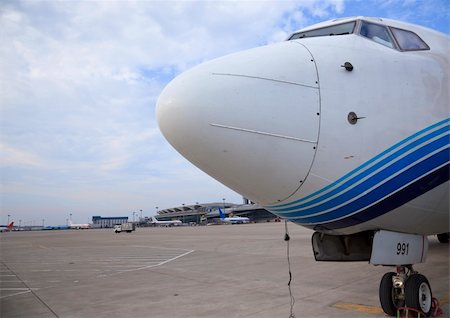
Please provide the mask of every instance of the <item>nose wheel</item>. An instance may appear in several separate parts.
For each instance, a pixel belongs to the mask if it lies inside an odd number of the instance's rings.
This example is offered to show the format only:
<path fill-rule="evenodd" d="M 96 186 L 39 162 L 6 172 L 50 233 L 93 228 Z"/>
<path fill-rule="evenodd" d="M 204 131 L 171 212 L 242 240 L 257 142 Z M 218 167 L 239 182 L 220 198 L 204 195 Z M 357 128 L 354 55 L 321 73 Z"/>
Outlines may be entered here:
<path fill-rule="evenodd" d="M 422 312 L 428 317 L 430 316 L 432 309 L 432 294 L 430 285 L 426 277 L 420 274 L 414 274 L 409 277 L 405 283 L 405 288 L 406 306 L 411 308 L 420 310 Z"/>
<path fill-rule="evenodd" d="M 406 308 L 418 311 L 428 317 L 431 315 L 433 302 L 431 287 L 426 277 L 412 270 L 412 266 L 399 266 L 397 269 L 397 273 L 391 272 L 385 274 L 382 278 L 380 284 L 379 293 L 380 303 L 383 310 L 388 316 L 396 316 L 398 311 Z"/>
<path fill-rule="evenodd" d="M 404 298 L 404 290 L 400 287 L 394 287 L 394 281 L 397 277 L 397 273 L 391 272 L 387 272 L 382 278 L 380 283 L 379 292 L 379 296 L 381 305 L 383 310 L 387 315 L 394 316 L 396 315 L 398 309 L 404 306 L 405 301 Z"/>

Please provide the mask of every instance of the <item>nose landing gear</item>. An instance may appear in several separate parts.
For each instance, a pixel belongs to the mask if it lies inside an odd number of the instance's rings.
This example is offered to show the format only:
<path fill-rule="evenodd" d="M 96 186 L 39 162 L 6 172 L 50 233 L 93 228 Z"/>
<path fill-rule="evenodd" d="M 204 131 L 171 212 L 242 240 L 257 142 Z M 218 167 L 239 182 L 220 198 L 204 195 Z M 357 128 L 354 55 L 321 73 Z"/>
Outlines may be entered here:
<path fill-rule="evenodd" d="M 413 270 L 412 265 L 405 266 L 397 266 L 397 273 L 391 272 L 385 274 L 382 278 L 380 283 L 379 294 L 380 302 L 383 310 L 387 315 L 396 316 L 399 310 L 408 309 L 416 311 L 427 317 L 428 317 L 432 314 L 434 302 L 430 285 L 426 277 Z"/>

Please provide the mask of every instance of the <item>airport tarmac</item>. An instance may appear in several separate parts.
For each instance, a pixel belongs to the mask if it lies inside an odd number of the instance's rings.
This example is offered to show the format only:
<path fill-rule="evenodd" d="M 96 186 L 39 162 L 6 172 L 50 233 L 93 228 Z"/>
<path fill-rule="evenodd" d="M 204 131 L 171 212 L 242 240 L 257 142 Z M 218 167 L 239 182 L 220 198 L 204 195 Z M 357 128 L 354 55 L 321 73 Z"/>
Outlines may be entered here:
<path fill-rule="evenodd" d="M 161 228 L 138 228 L 136 232 L 115 234 L 112 230 L 72 230 L 0 233 L 0 317 L 10 317 L 216 317 L 220 318 L 241 317 L 290 317 L 289 277 L 284 227 L 283 223 Z M 296 317 L 385 317 L 379 305 L 378 288 L 382 275 L 392 269 L 388 267 L 376 267 L 363 262 L 355 263 L 315 262 L 311 250 L 311 231 L 289 223 L 290 243 L 290 261 L 292 273 L 292 294 L 295 300 L 293 311 Z M 433 290 L 433 295 L 441 301 L 445 317 L 449 316 L 449 245 L 440 243 L 431 236 L 427 264 L 416 265 L 415 269 L 427 276 Z"/>

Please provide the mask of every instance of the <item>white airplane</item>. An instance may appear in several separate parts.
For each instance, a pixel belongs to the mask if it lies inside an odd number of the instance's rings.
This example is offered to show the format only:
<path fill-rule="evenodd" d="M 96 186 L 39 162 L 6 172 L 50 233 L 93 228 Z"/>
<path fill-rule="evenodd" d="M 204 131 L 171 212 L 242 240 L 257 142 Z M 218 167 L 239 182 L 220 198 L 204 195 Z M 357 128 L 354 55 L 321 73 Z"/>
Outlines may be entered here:
<path fill-rule="evenodd" d="M 159 226 L 164 226 L 168 227 L 173 226 L 178 226 L 182 225 L 182 221 L 178 220 L 164 221 L 159 221 L 153 216 L 152 215 L 151 220 L 153 220 L 148 223 Z"/>
<path fill-rule="evenodd" d="M 0 228 L 0 232 L 12 231 L 14 226 L 14 222 L 9 223 L 11 224 L 5 225 L 1 225 Z"/>
<path fill-rule="evenodd" d="M 353 17 L 324 22 L 295 32 L 286 41 L 233 54 L 204 63 L 178 76 L 162 92 L 157 103 L 157 118 L 161 131 L 174 148 L 195 165 L 222 183 L 277 215 L 298 224 L 315 230 L 312 241 L 315 258 L 319 261 L 368 261 L 372 264 L 396 266 L 396 271 L 385 274 L 381 280 L 379 292 L 381 305 L 385 313 L 393 317 L 402 306 L 413 307 L 430 316 L 433 304 L 431 287 L 426 277 L 413 270 L 413 265 L 425 261 L 428 246 L 427 236 L 437 234 L 448 239 L 449 225 L 449 75 L 450 39 L 447 35 L 419 26 L 388 19 Z"/>
<path fill-rule="evenodd" d="M 226 217 L 220 208 L 219 209 L 219 216 L 221 221 L 225 223 L 234 224 L 242 224 L 249 223 L 249 221 L 250 221 L 248 217 L 234 216 L 230 217 Z"/>
<path fill-rule="evenodd" d="M 91 228 L 91 224 L 86 223 L 84 224 L 80 224 L 72 223 L 71 219 L 69 222 L 69 228 L 72 229 L 89 229 Z"/>

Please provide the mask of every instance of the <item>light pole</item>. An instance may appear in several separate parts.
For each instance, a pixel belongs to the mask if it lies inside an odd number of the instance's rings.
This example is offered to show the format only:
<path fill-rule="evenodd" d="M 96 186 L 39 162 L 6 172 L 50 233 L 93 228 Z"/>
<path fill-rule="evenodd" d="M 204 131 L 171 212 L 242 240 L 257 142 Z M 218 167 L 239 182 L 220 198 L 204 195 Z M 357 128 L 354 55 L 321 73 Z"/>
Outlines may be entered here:
<path fill-rule="evenodd" d="M 45 219 L 42 219 L 42 227 L 44 227 Z"/>
<path fill-rule="evenodd" d="M 227 199 L 223 198 L 222 201 L 223 199 L 223 204 L 224 212 L 225 214 L 225 200 Z"/>
<path fill-rule="evenodd" d="M 20 218 L 19 223 L 19 231 L 21 228 L 21 224 L 22 220 Z"/>
<path fill-rule="evenodd" d="M 141 208 L 140 213 L 140 219 L 142 219 L 143 215 L 142 214 L 143 210 Z"/>
<path fill-rule="evenodd" d="M 12 215 L 8 214 L 7 217 L 8 217 L 7 224 L 8 226 L 10 223 L 10 216 Z"/>

